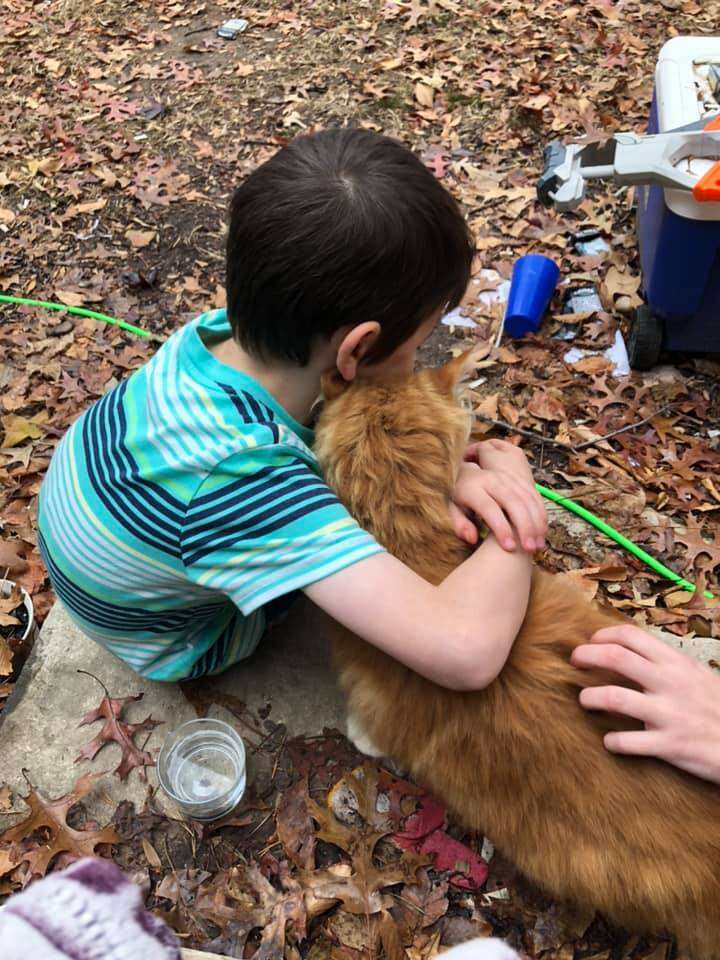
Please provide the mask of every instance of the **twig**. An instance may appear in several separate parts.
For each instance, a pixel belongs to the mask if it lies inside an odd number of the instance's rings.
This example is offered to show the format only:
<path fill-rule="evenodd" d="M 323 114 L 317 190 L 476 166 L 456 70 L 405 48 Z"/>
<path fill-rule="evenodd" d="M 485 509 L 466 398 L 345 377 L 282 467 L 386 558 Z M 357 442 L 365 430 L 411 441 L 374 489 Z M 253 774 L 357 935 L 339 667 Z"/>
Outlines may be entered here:
<path fill-rule="evenodd" d="M 273 815 L 272 810 L 264 819 L 260 821 L 254 829 L 245 837 L 245 841 L 249 840 L 254 834 L 258 832 L 265 823 L 270 820 Z"/>
<path fill-rule="evenodd" d="M 518 427 L 509 423 L 491 418 L 475 411 L 475 416 L 482 421 L 498 428 L 521 435 L 542 445 L 549 444 L 570 453 L 576 453 L 637 428 L 649 422 L 657 416 L 663 414 L 674 404 L 670 401 L 639 421 L 627 424 L 602 436 L 588 440 L 576 445 L 567 444 L 547 437 L 536 431 Z"/>
<path fill-rule="evenodd" d="M 393 893 L 391 891 L 391 895 L 394 899 L 399 900 L 418 913 L 423 916 L 427 916 L 427 913 L 418 906 L 410 901 L 399 894 Z"/>
<path fill-rule="evenodd" d="M 574 452 L 574 447 L 568 444 L 548 438 L 537 432 L 518 427 L 503 421 L 497 420 L 476 412 L 475 416 L 483 421 L 495 427 L 519 434 L 542 444 L 548 444 L 564 450 L 568 452 Z"/>
<path fill-rule="evenodd" d="M 104 691 L 105 697 L 109 700 L 111 699 L 107 688 L 103 682 L 99 678 L 93 674 L 85 670 L 81 669 L 76 669 L 79 674 L 87 675 L 93 679 L 101 686 Z"/>
<path fill-rule="evenodd" d="M 208 26 L 199 27 L 184 33 L 183 36 L 188 37 L 200 33 L 205 32 L 212 29 L 212 25 L 206 25 Z"/>
<path fill-rule="evenodd" d="M 287 738 L 287 729 L 285 732 L 276 757 L 271 776 L 271 783 L 274 782 L 281 756 L 283 752 Z"/>
<path fill-rule="evenodd" d="M 279 731 L 277 726 L 266 734 L 260 742 L 251 749 L 251 754 L 254 754 L 263 747 L 265 743 L 273 737 Z"/>
<path fill-rule="evenodd" d="M 624 426 L 608 433 L 601 437 L 586 441 L 573 447 L 573 452 L 578 452 L 589 447 L 615 437 L 650 422 L 655 417 L 662 414 L 672 406 L 672 402 L 668 402 L 663 406 L 655 411 L 651 414 L 636 422 Z"/>
<path fill-rule="evenodd" d="M 272 849 L 277 846 L 281 845 L 282 841 L 278 840 L 267 846 L 259 852 L 257 856 L 258 860 L 262 859 L 262 857 Z"/>

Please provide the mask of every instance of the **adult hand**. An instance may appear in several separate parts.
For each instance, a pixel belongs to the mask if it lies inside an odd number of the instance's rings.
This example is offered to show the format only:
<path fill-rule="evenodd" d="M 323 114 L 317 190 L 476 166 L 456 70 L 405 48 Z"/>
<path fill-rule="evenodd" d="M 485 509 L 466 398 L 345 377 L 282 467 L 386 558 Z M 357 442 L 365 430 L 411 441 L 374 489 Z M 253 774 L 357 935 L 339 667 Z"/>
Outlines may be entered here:
<path fill-rule="evenodd" d="M 528 461 L 520 449 L 504 441 L 490 440 L 468 446 L 452 496 L 451 515 L 456 531 L 461 538 L 472 544 L 476 543 L 478 535 L 474 520 L 484 522 L 504 549 L 512 551 L 519 545 L 529 552 L 544 548 L 547 529 L 547 519 L 542 499 L 536 490 Z"/>
<path fill-rule="evenodd" d="M 583 707 L 623 714 L 645 723 L 645 730 L 612 731 L 606 734 L 603 740 L 607 749 L 615 753 L 658 757 L 698 777 L 720 783 L 720 679 L 710 668 L 633 625 L 619 625 L 600 630 L 591 639 L 591 643 L 577 647 L 572 654 L 572 663 L 581 668 L 599 668 L 613 671 L 642 688 L 638 691 L 617 686 L 588 687 L 581 691 L 580 702 Z"/>

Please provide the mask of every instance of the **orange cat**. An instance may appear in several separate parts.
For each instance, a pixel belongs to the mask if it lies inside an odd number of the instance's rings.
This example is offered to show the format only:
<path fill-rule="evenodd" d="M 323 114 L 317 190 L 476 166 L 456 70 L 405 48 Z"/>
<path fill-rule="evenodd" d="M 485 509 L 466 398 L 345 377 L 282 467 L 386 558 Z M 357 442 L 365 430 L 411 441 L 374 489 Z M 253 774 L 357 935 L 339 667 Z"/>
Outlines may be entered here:
<path fill-rule="evenodd" d="M 610 717 L 585 712 L 578 704 L 578 691 L 589 679 L 569 664 L 569 652 L 599 628 L 618 622 L 619 616 L 592 603 L 565 579 L 535 570 L 527 615 L 503 672 L 485 691 L 455 693 L 428 681 L 338 626 L 334 645 L 341 683 L 349 699 L 349 731 L 362 750 L 394 759 L 437 794 L 467 827 L 484 831 L 507 857 L 549 894 L 598 908 L 609 920 L 638 932 L 672 931 L 696 960 L 720 959 L 720 790 L 656 760 L 613 756 L 603 746 L 600 732 L 614 725 Z M 438 584 L 469 552 L 450 527 L 447 503 L 469 434 L 470 417 L 458 401 L 459 384 L 473 357 L 467 354 L 437 370 L 425 370 L 400 383 L 331 386 L 317 429 L 316 450 L 328 481 L 360 523 L 390 551 L 427 580 Z"/>

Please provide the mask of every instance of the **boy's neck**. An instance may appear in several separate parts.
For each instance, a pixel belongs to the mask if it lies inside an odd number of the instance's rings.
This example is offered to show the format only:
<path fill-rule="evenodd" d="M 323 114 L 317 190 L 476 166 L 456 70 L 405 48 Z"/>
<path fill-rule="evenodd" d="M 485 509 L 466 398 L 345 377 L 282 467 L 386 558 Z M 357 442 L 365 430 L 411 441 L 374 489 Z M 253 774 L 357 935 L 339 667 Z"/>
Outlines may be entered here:
<path fill-rule="evenodd" d="M 312 363 L 305 367 L 289 364 L 279 364 L 268 365 L 251 356 L 231 338 L 208 347 L 213 356 L 222 363 L 249 376 L 263 387 L 283 408 L 292 417 L 301 424 L 308 424 L 311 418 L 311 410 L 320 393 L 321 370 L 315 368 Z"/>

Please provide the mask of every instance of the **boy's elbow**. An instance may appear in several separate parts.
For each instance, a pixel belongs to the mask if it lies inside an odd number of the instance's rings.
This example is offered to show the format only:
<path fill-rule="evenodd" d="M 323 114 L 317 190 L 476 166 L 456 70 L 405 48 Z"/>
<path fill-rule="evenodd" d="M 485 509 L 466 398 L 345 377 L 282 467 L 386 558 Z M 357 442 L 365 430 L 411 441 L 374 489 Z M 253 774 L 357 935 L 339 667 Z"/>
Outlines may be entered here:
<path fill-rule="evenodd" d="M 455 651 L 449 658 L 446 680 L 443 685 L 458 692 L 467 692 L 484 689 L 496 679 L 504 665 L 506 657 L 498 656 L 498 651 L 505 649 L 509 652 L 510 644 L 504 645 L 501 638 L 494 636 L 492 649 L 487 643 L 478 642 L 477 630 L 471 635 L 461 634 L 452 646 Z"/>

